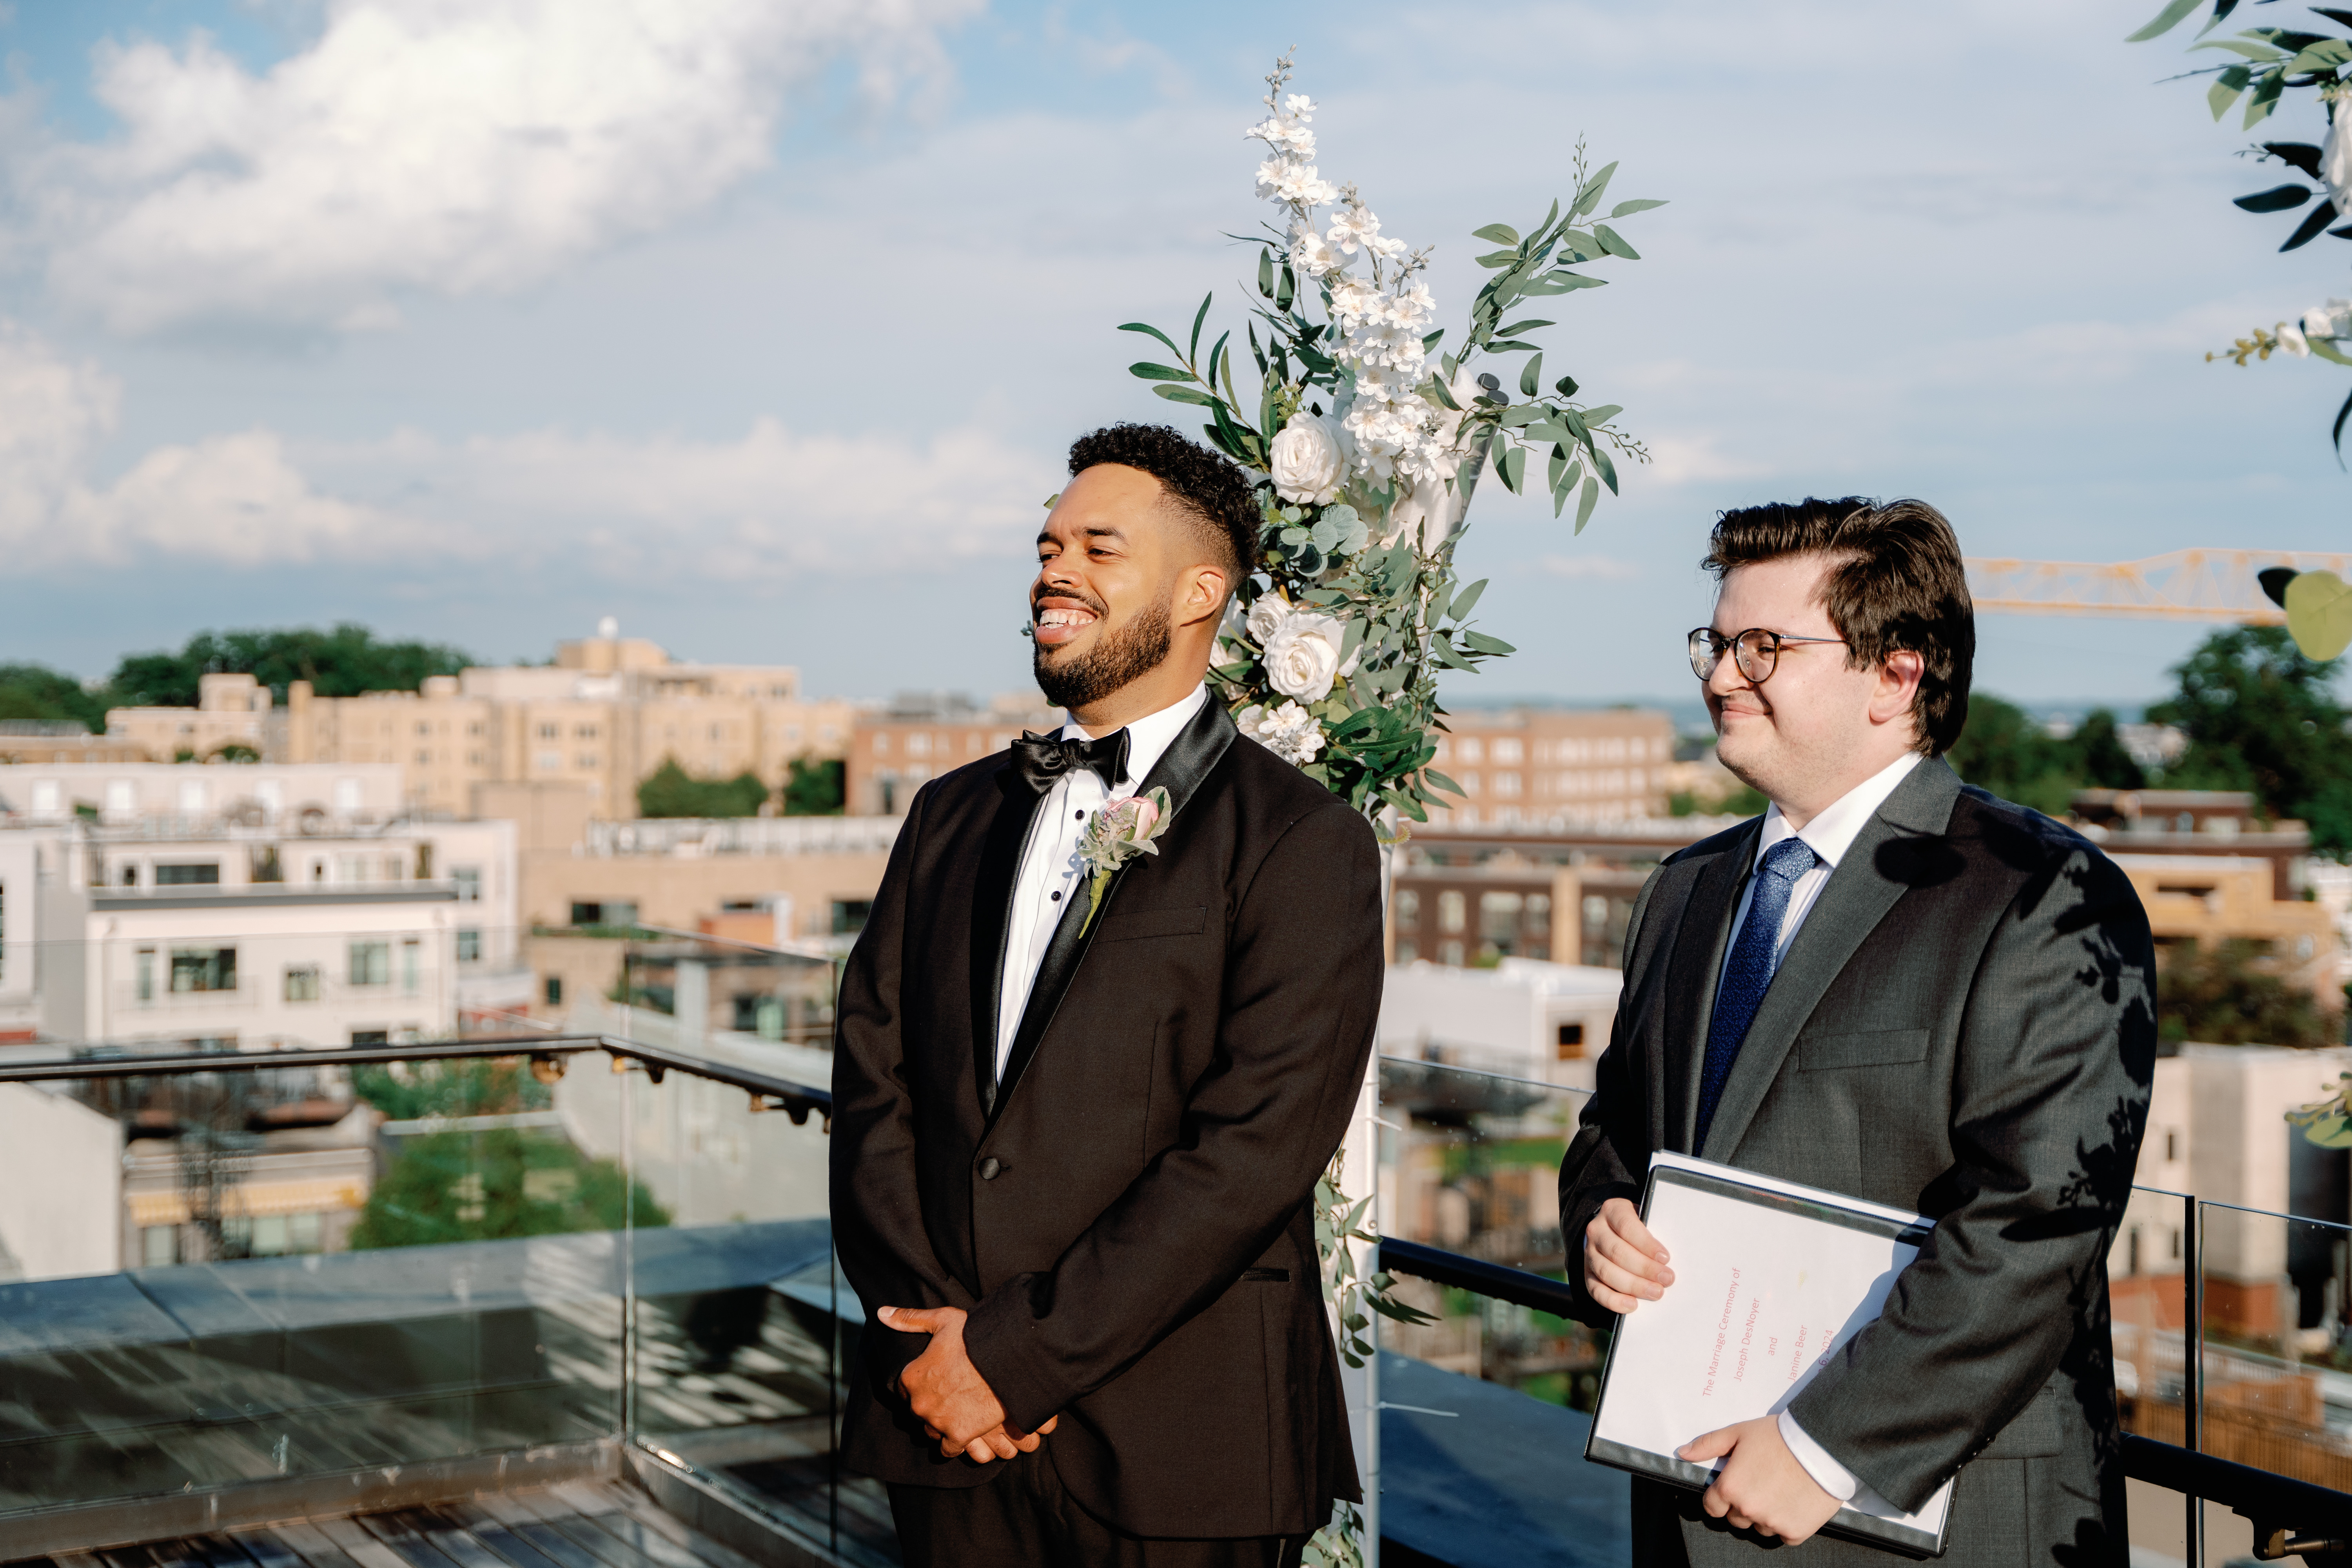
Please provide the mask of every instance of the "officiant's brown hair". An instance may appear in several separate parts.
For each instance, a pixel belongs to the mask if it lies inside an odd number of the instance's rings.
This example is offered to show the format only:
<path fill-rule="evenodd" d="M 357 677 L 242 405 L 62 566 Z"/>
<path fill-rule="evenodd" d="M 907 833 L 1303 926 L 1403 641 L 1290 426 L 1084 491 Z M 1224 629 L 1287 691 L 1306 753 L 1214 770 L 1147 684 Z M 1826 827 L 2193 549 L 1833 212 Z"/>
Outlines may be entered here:
<path fill-rule="evenodd" d="M 1804 554 L 1825 553 L 1836 562 L 1824 581 L 1824 608 L 1847 646 L 1851 668 L 1874 668 L 1896 650 L 1917 653 L 1925 665 L 1913 705 L 1920 752 L 1939 756 L 1958 740 L 1967 718 L 1975 639 L 1972 605 L 1957 537 L 1946 517 L 1924 501 L 1906 499 L 1882 504 L 1856 497 L 1760 505 L 1720 513 L 1701 564 L 1719 581 L 1736 567 Z"/>
<path fill-rule="evenodd" d="M 1068 469 L 1072 476 L 1102 463 L 1131 467 L 1160 480 L 1168 502 L 1197 524 L 1203 541 L 1218 550 L 1218 564 L 1227 569 L 1229 595 L 1256 567 L 1261 515 L 1248 480 L 1235 464 L 1165 426 L 1121 423 L 1095 430 L 1078 438 L 1069 450 Z"/>

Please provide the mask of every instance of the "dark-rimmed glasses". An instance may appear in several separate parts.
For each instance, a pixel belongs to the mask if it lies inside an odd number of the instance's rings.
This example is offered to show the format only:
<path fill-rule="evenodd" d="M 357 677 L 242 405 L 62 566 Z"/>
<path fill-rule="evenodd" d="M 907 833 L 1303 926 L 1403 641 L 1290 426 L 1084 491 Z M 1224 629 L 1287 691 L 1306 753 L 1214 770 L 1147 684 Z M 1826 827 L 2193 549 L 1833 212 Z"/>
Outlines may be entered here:
<path fill-rule="evenodd" d="M 1761 683 L 1773 675 L 1782 647 L 1796 644 L 1824 644 L 1843 646 L 1845 639 L 1784 636 L 1763 628 L 1750 628 L 1727 638 L 1707 627 L 1692 629 L 1687 639 L 1689 661 L 1696 676 L 1703 681 L 1710 679 L 1727 649 L 1733 650 L 1738 669 L 1749 682 Z"/>

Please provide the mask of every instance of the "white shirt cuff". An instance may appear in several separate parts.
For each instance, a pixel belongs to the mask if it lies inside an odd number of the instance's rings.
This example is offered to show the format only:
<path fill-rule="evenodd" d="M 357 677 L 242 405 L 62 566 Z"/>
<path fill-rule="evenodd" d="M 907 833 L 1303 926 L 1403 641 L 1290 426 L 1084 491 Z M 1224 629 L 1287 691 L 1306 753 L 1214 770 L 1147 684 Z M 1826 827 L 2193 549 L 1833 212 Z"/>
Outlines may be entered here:
<path fill-rule="evenodd" d="M 1784 1410 L 1778 1416 L 1778 1429 L 1790 1450 L 1821 1488 L 1843 1504 L 1851 1501 L 1860 1488 L 1858 1479 L 1806 1434 L 1790 1413 Z"/>

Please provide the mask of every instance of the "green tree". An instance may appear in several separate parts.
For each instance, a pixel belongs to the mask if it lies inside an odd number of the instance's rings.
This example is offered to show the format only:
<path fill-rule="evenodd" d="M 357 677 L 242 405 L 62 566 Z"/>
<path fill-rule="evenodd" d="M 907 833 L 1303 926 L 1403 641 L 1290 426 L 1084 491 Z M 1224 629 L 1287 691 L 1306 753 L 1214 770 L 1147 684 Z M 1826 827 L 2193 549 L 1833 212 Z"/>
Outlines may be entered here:
<path fill-rule="evenodd" d="M 692 778 L 673 758 L 666 758 L 657 770 L 638 785 L 639 812 L 645 817 L 738 817 L 756 816 L 769 797 L 769 788 L 750 770 L 726 780 L 706 780 Z"/>
<path fill-rule="evenodd" d="M 350 1241 L 354 1249 L 427 1245 L 620 1228 L 625 1220 L 638 1228 L 667 1226 L 669 1218 L 643 1183 L 633 1183 L 611 1160 L 591 1159 L 560 1139 L 499 1127 L 480 1131 L 451 1131 L 413 1140 L 372 1190 Z"/>
<path fill-rule="evenodd" d="M 2352 851 L 2352 737 L 2346 733 L 2347 713 L 2330 689 L 2336 664 L 2313 662 L 2301 653 L 2284 626 L 2240 626 L 2212 634 L 2177 670 L 2179 695 L 2148 710 L 2149 720 L 2179 727 L 2188 737 L 2188 750 L 2162 779 L 2167 787 L 2252 791 L 2266 817 L 2301 819 L 2310 826 L 2314 849 L 2340 859 Z"/>
<path fill-rule="evenodd" d="M 428 1117 L 502 1114 L 547 1109 L 552 1103 L 549 1089 L 529 1076 L 514 1059 L 481 1059 L 357 1067 L 352 1069 L 353 1094 L 394 1121 L 411 1121 Z"/>
<path fill-rule="evenodd" d="M 37 664 L 0 664 L 0 720 L 19 721 L 80 721 L 94 733 L 103 732 L 108 702 L 105 691 L 89 689 L 75 678 Z"/>
<path fill-rule="evenodd" d="M 1946 757 L 1963 780 L 1996 795 L 2053 816 L 2064 815 L 2082 776 L 2071 747 L 2047 734 L 2039 721 L 2012 703 L 1983 692 L 1971 695 L 1964 731 Z"/>
<path fill-rule="evenodd" d="M 793 760 L 781 792 L 781 807 L 785 816 L 822 816 L 843 815 L 845 804 L 845 765 L 840 759 L 819 759 L 803 756 Z"/>
<path fill-rule="evenodd" d="M 2227 939 L 2208 953 L 2192 939 L 2171 951 L 2160 970 L 2158 987 L 2159 1034 L 2164 1040 L 2311 1047 L 2334 1044 L 2333 1031 L 2313 995 L 2255 966 L 2263 945 L 2243 939 Z"/>
<path fill-rule="evenodd" d="M 2116 714 L 2102 708 L 2090 713 L 2068 742 L 2077 760 L 2084 783 L 2089 786 L 2121 790 L 2144 788 L 2147 784 L 2147 774 L 2122 742 Z"/>
<path fill-rule="evenodd" d="M 119 662 L 110 682 L 119 706 L 195 706 L 201 676 L 217 673 L 250 673 L 282 701 L 291 680 L 307 679 L 320 697 L 349 697 L 377 690 L 416 690 L 428 676 L 457 674 L 474 660 L 457 647 L 415 641 L 381 641 L 365 626 L 343 622 L 328 630 L 296 628 L 199 633 L 180 649 L 127 656 Z"/>

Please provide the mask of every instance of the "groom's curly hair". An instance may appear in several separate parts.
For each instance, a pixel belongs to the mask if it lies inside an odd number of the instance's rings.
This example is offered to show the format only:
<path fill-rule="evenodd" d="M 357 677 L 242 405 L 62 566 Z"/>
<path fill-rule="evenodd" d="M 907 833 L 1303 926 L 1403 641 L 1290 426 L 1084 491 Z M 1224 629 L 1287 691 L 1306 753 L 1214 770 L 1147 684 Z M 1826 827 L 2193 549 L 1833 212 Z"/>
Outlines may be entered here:
<path fill-rule="evenodd" d="M 1083 435 L 1071 447 L 1067 465 L 1073 478 L 1091 467 L 1107 464 L 1129 467 L 1153 476 L 1163 486 L 1163 501 L 1183 514 L 1215 553 L 1211 559 L 1230 572 L 1229 591 L 1256 568 L 1261 516 L 1251 486 L 1238 466 L 1166 426 L 1118 423 Z"/>

